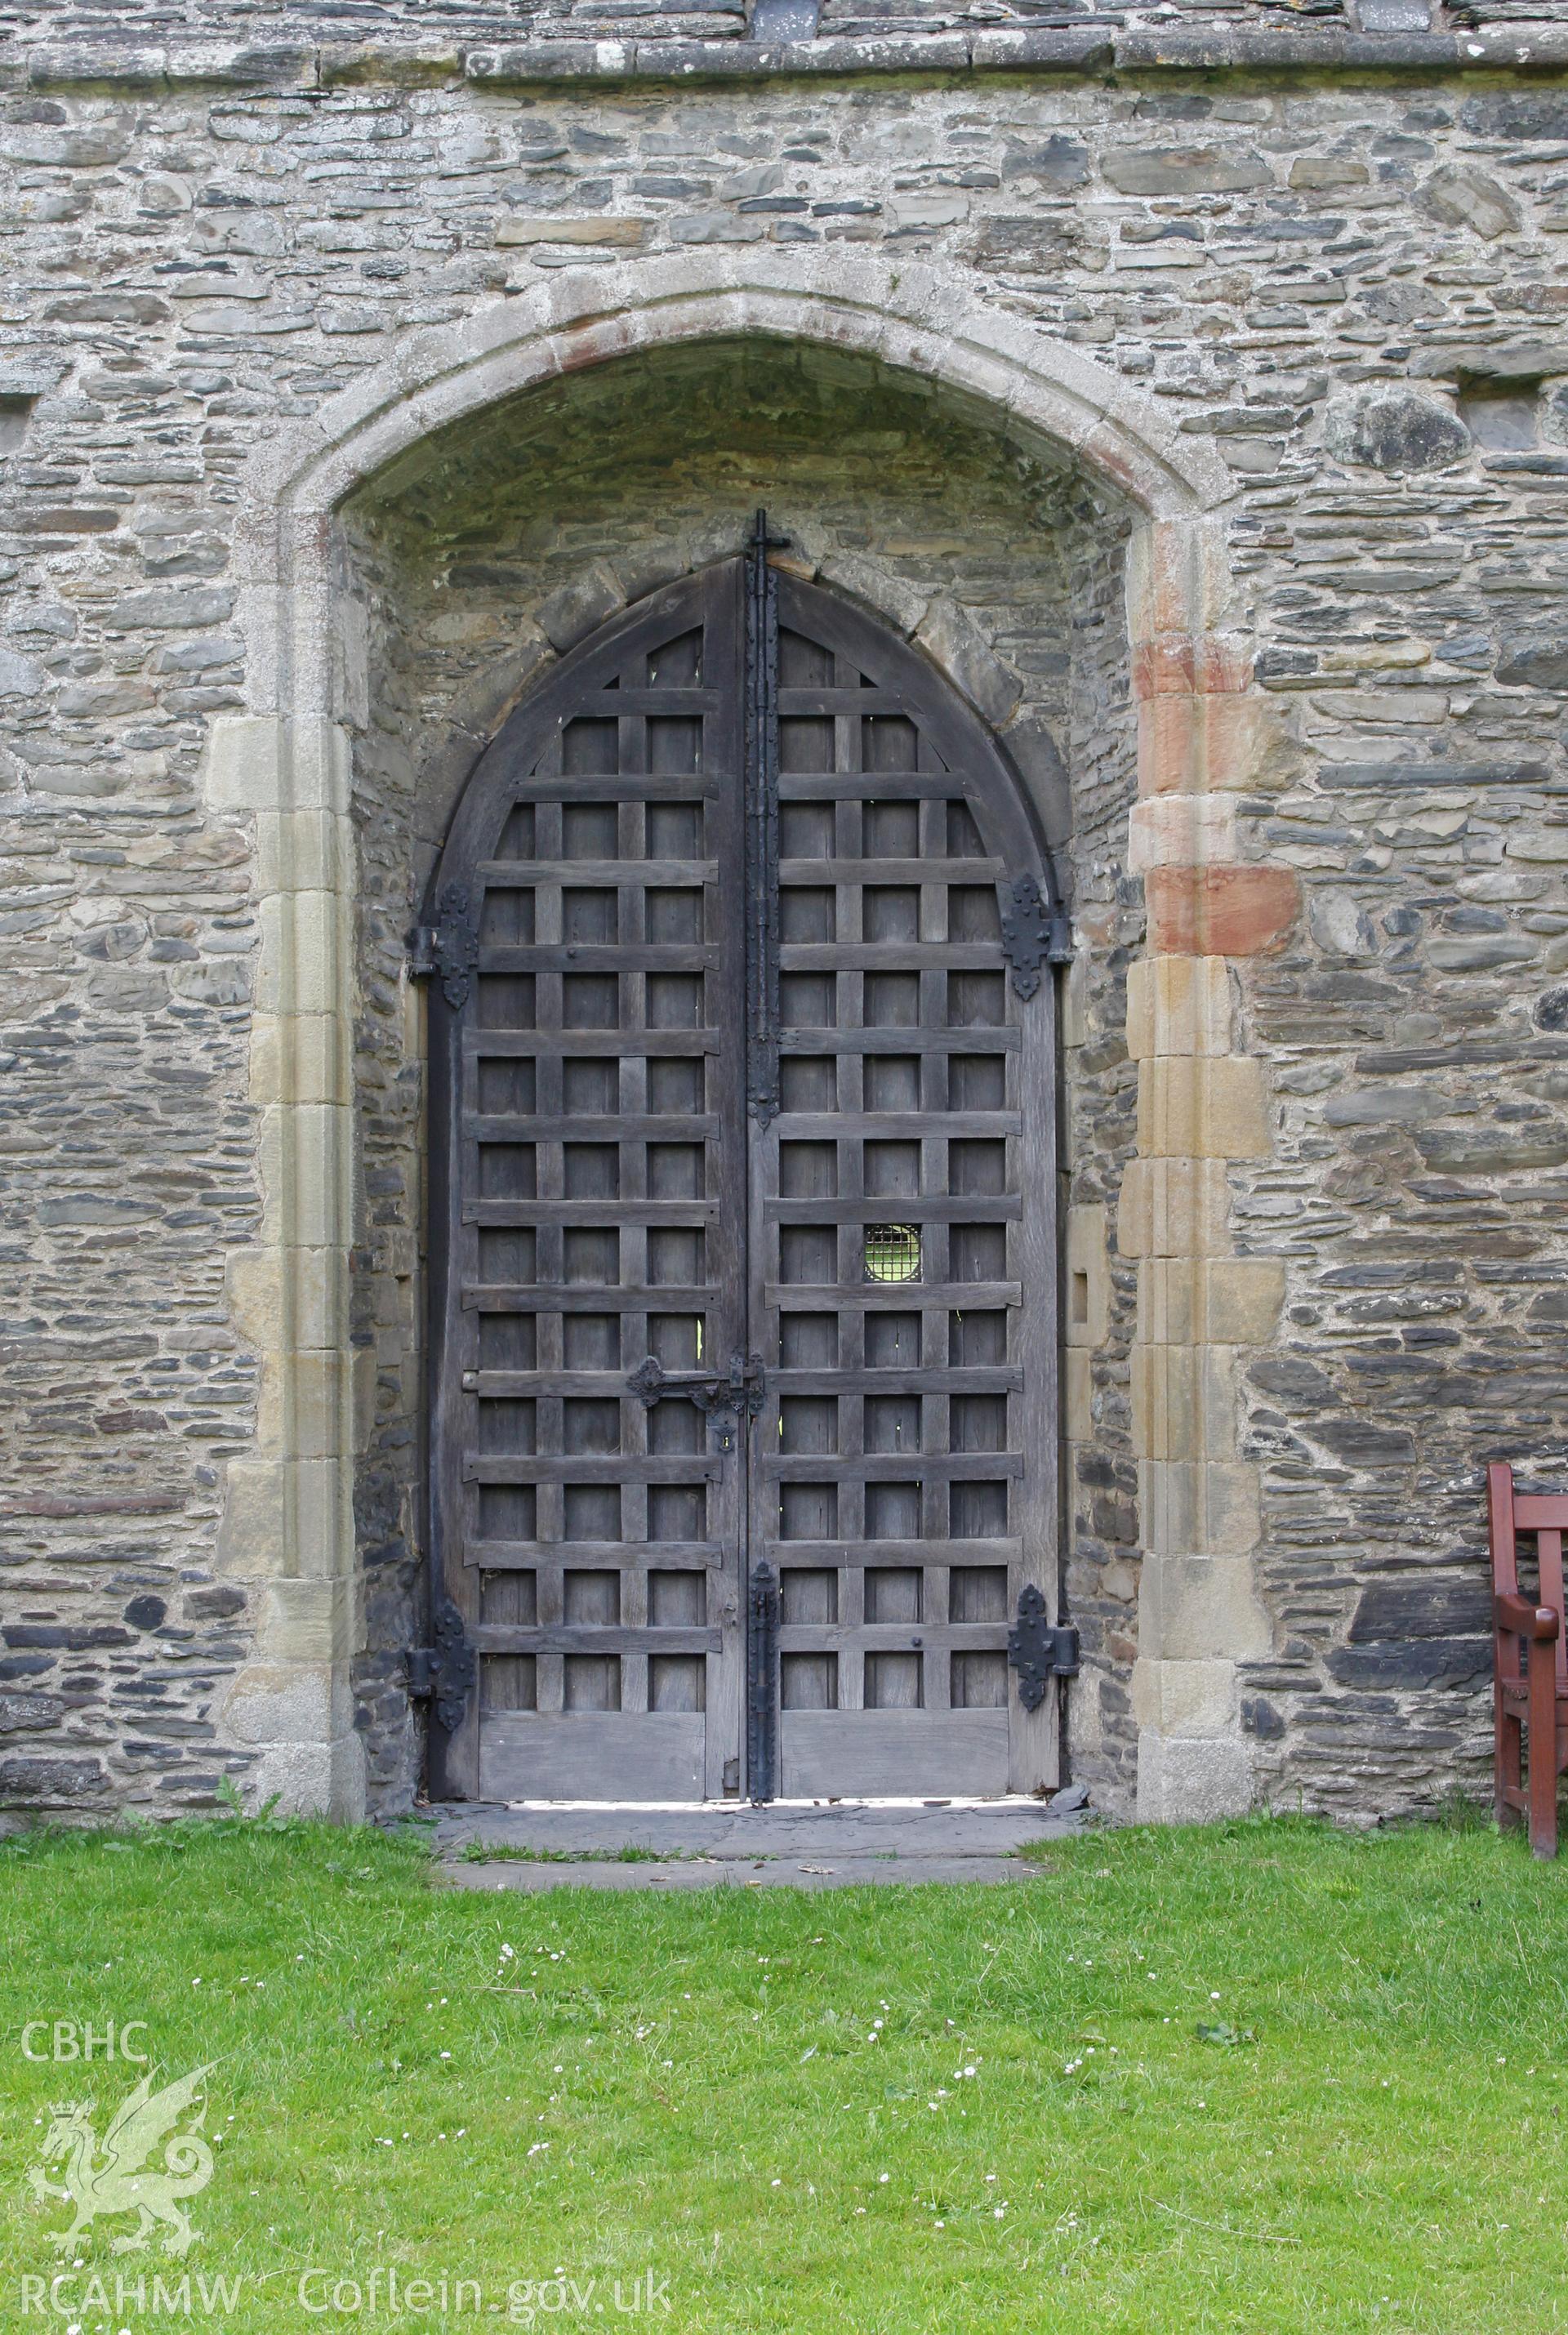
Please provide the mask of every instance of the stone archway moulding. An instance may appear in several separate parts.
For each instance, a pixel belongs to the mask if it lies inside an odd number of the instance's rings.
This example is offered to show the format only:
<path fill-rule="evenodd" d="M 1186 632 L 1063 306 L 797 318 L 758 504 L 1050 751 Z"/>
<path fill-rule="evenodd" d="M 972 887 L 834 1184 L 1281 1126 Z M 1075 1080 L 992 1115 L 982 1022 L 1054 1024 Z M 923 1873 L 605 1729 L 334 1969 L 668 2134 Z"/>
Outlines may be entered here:
<path fill-rule="evenodd" d="M 1234 1051 L 1228 956 L 1272 945 L 1294 912 L 1292 877 L 1237 857 L 1234 796 L 1255 762 L 1262 719 L 1244 641 L 1227 632 L 1226 468 L 1102 363 L 973 299 L 951 276 L 854 257 L 720 250 L 561 272 L 452 328 L 412 335 L 360 382 L 256 452 L 244 471 L 236 550 L 247 668 L 247 711 L 215 722 L 204 768 L 209 808 L 253 818 L 261 943 L 250 1066 L 266 1191 L 261 1238 L 231 1264 L 230 1301 L 264 1362 L 256 1452 L 229 1468 L 222 1553 L 230 1576 L 252 1584 L 257 1646 L 218 1716 L 223 1732 L 257 1755 L 257 1781 L 293 1806 L 357 1815 L 365 1792 L 348 1675 L 358 1633 L 352 1498 L 357 1391 L 347 1323 L 354 1187 L 351 1061 L 354 857 L 349 810 L 353 648 L 334 580 L 334 514 L 352 490 L 438 431 L 518 392 L 639 351 L 749 334 L 842 348 L 934 382 L 990 411 L 999 426 L 1064 449 L 1134 509 L 1127 597 L 1139 715 L 1139 800 L 1133 812 L 1130 864 L 1147 874 L 1151 946 L 1129 985 L 1129 1049 L 1139 1060 L 1138 1152 L 1122 1194 L 1120 1244 L 1139 1260 L 1138 1332 L 1133 1360 L 1145 1555 L 1137 1672 L 1140 1813 L 1176 1818 L 1247 1806 L 1252 1784 L 1237 1713 L 1236 1662 L 1267 1647 L 1248 1561 L 1257 1531 L 1256 1484 L 1235 1455 L 1234 1348 L 1267 1340 L 1280 1303 L 1277 1269 L 1229 1256 L 1225 1160 L 1268 1148 L 1260 1067 Z M 1087 1348 L 1069 1355 L 1069 1410 L 1087 1403 Z"/>

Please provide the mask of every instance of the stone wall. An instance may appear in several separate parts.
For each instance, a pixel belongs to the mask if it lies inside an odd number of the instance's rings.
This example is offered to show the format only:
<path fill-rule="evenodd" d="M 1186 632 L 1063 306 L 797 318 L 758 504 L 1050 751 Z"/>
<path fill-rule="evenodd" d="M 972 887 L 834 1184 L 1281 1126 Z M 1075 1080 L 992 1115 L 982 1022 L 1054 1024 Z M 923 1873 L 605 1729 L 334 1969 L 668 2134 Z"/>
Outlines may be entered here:
<path fill-rule="evenodd" d="M 1092 1659 L 1072 1720 L 1079 1763 L 1127 1805 L 1154 1467 L 1189 1468 L 1239 1506 L 1195 1555 L 1246 1568 L 1250 1604 L 1220 1668 L 1186 1639 L 1135 1724 L 1235 1743 L 1264 1797 L 1363 1813 L 1428 1805 L 1476 1776 L 1486 1738 L 1479 1468 L 1500 1452 L 1568 1469 L 1568 1384 L 1554 1351 L 1568 1301 L 1568 1009 L 1562 482 L 1568 467 L 1563 81 L 1457 34 L 1422 64 L 1322 49 L 1214 73 L 1173 50 L 990 73 L 970 31 L 952 72 L 836 73 L 775 57 L 730 82 L 699 44 L 683 85 L 618 53 L 554 83 L 543 65 L 381 49 L 334 77 L 316 49 L 160 61 L 62 51 L 72 21 L 42 12 L 0 57 L 0 191 L 6 338 L 0 362 L 0 808 L 5 1279 L 0 1794 L 24 1807 L 198 1805 L 276 1734 L 278 1613 L 262 1523 L 231 1488 L 267 1472 L 272 1285 L 250 1268 L 269 1195 L 248 1053 L 268 836 L 208 775 L 213 724 L 248 707 L 260 649 L 237 591 L 268 442 L 395 364 L 411 337 L 657 265 L 922 270 L 1010 330 L 1083 351 L 1222 473 L 1221 682 L 1128 670 L 1118 489 L 1091 449 L 1049 462 L 1004 417 L 948 407 L 912 381 L 777 347 L 703 360 L 744 426 L 678 411 L 679 368 L 605 369 L 446 431 L 358 493 L 339 528 L 344 719 L 355 736 L 355 1501 L 362 1565 L 348 1619 L 373 1792 L 407 1794 L 417 1749 L 397 1660 L 417 1609 L 420 1041 L 402 933 L 457 775 L 537 658 L 668 563 L 711 556 L 760 495 L 785 509 L 823 571 L 886 606 L 951 604 L 1069 770 L 1079 958 L 1070 987 L 1070 1587 Z M 1159 1186 L 1222 1193 L 1229 1290 L 1284 1293 L 1187 1334 L 1142 1319 L 1165 1284 L 1123 1173 L 1135 1142 Z M 1127 978 L 1145 945 L 1203 966 L 1204 1024 L 1173 1054 L 1168 1011 Z M 1247 1083 L 1184 1071 L 1202 1108 L 1176 1127 L 1161 1064 L 1231 1053 Z M 618 432 L 630 469 L 596 472 L 583 431 Z M 1129 840 L 1136 694 L 1149 793 Z M 802 443 L 799 416 L 827 412 L 833 453 Z"/>

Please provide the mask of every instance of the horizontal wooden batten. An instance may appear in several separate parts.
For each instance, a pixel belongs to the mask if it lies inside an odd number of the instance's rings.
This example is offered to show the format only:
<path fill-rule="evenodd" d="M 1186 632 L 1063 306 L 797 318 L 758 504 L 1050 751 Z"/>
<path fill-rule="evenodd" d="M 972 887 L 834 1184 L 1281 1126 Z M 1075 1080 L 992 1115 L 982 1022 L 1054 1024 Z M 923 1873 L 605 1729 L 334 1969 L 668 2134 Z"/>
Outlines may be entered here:
<path fill-rule="evenodd" d="M 637 685 L 623 680 L 615 689 L 584 689 L 575 702 L 574 712 L 595 719 L 651 714 L 682 718 L 719 712 L 725 703 L 721 693 L 712 685 L 700 683 Z M 557 790 L 572 781 L 557 781 Z"/>
<path fill-rule="evenodd" d="M 966 1566 L 1007 1567 L 1022 1562 L 1023 1542 L 1018 1537 L 964 1540 L 925 1538 L 897 1540 L 769 1541 L 765 1544 L 768 1556 L 779 1570 L 872 1567 L 944 1566 L 953 1570 Z"/>
<path fill-rule="evenodd" d="M 993 1310 L 1021 1305 L 1021 1286 L 1018 1282 L 965 1283 L 906 1281 L 895 1283 L 767 1283 L 764 1286 L 767 1303 L 782 1311 L 820 1311 L 824 1296 L 830 1295 L 837 1309 L 859 1308 L 903 1312 L 938 1307 L 953 1310 Z"/>
<path fill-rule="evenodd" d="M 909 1139 L 977 1137 L 1002 1138 L 1021 1132 L 1021 1121 L 1018 1111 L 978 1110 L 885 1112 L 792 1112 L 785 1109 L 779 1115 L 777 1125 L 785 1139 L 854 1138 L 857 1136 Z"/>
<path fill-rule="evenodd" d="M 1023 1382 L 1021 1369 L 1005 1366 L 915 1365 L 899 1369 L 866 1368 L 853 1371 L 779 1368 L 769 1371 L 769 1383 L 782 1394 L 857 1396 L 929 1392 L 956 1395 L 968 1392 L 1004 1392 L 1020 1390 Z"/>
<path fill-rule="evenodd" d="M 462 1044 L 466 1061 L 477 1056 L 521 1057 L 562 1055 L 661 1058 L 721 1054 L 725 1042 L 719 1032 L 702 1027 L 681 1030 L 642 1030 L 632 1032 L 597 1028 L 555 1030 L 523 1028 L 465 1028 Z"/>
<path fill-rule="evenodd" d="M 499 1455 L 468 1452 L 463 1455 L 462 1480 L 480 1484 L 520 1484 L 568 1483 L 586 1485 L 689 1484 L 719 1480 L 723 1464 L 720 1457 L 702 1453 L 668 1455 L 599 1454 L 564 1455 L 537 1454 Z"/>
<path fill-rule="evenodd" d="M 693 943 L 654 943 L 627 941 L 615 943 L 486 944 L 480 948 L 479 974 L 523 973 L 567 974 L 579 972 L 612 973 L 621 976 L 663 972 L 708 973 L 718 969 L 718 946 Z"/>
<path fill-rule="evenodd" d="M 532 857 L 527 859 L 483 861 L 476 873 L 487 887 L 514 889 L 553 885 L 612 889 L 626 887 L 634 871 L 638 890 L 663 886 L 690 890 L 718 880 L 718 864 L 710 858 L 668 859 L 634 863 L 634 869 L 622 859 L 543 860 Z"/>
<path fill-rule="evenodd" d="M 902 886 L 965 884 L 982 885 L 1004 880 L 1007 871 L 1002 862 L 989 858 L 957 858 L 886 856 L 853 858 L 832 857 L 818 858 L 785 857 L 780 863 L 780 883 L 786 887 L 857 887 L 868 884 Z M 857 780 L 846 791 L 858 799 L 864 792 L 865 781 Z"/>
<path fill-rule="evenodd" d="M 640 1285 L 587 1283 L 563 1285 L 545 1284 L 492 1284 L 471 1282 L 463 1284 L 460 1301 L 463 1311 L 626 1313 L 682 1312 L 700 1313 L 715 1303 L 719 1293 L 711 1285 Z"/>
<path fill-rule="evenodd" d="M 618 773 L 581 773 L 539 776 L 515 782 L 510 793 L 514 802 L 550 808 L 584 802 L 686 801 L 713 799 L 727 779 L 713 770 L 662 773 L 634 770 Z M 635 861 L 631 880 L 635 880 L 644 863 Z M 481 868 L 496 863 L 480 862 Z"/>
<path fill-rule="evenodd" d="M 612 1624 L 559 1624 L 518 1625 L 478 1623 L 473 1628 L 474 1642 L 480 1652 L 542 1653 L 615 1655 L 664 1653 L 718 1654 L 721 1650 L 721 1636 L 718 1629 Z"/>
<path fill-rule="evenodd" d="M 666 1569 L 696 1573 L 722 1568 L 728 1553 L 718 1544 L 692 1542 L 585 1541 L 563 1542 L 488 1541 L 469 1536 L 464 1543 L 464 1565 L 484 1570 L 510 1571 L 573 1567 L 615 1566 L 623 1571 Z"/>
<path fill-rule="evenodd" d="M 781 1653 L 850 1651 L 858 1646 L 866 1652 L 998 1652 L 1006 1649 L 1007 1622 L 966 1623 L 908 1622 L 885 1623 L 864 1621 L 853 1623 L 780 1623 L 778 1642 Z"/>
<path fill-rule="evenodd" d="M 793 1483 L 975 1481 L 1022 1476 L 1024 1464 L 1021 1455 L 1007 1451 L 927 1453 L 921 1451 L 856 1454 L 778 1454 L 764 1450 L 758 1456 L 760 1471 L 768 1479 Z"/>
<path fill-rule="evenodd" d="M 845 942 L 785 942 L 779 948 L 781 970 L 844 972 L 997 971 L 997 946 L 994 942 L 944 941 L 905 941 Z"/>
<path fill-rule="evenodd" d="M 957 1028 L 933 1029 L 915 1025 L 893 1025 L 866 1029 L 831 1029 L 798 1026 L 779 1032 L 779 1049 L 781 1055 L 866 1054 L 956 1054 L 986 1053 L 1018 1050 L 1021 1035 L 1014 1024 L 976 1024 Z"/>
<path fill-rule="evenodd" d="M 637 1225 L 700 1226 L 715 1221 L 720 1204 L 710 1200 L 659 1200 L 629 1197 L 576 1200 L 537 1198 L 499 1199 L 472 1198 L 464 1200 L 460 1221 L 478 1226 L 515 1229 L 544 1225 L 600 1226 L 608 1221 L 624 1228 Z"/>
<path fill-rule="evenodd" d="M 873 1197 L 769 1198 L 765 1203 L 766 1220 L 786 1226 L 896 1222 L 911 1224 L 967 1225 L 1013 1221 L 1021 1216 L 1021 1200 L 1016 1193 L 1009 1195 L 914 1197 L 880 1196 Z"/>
<path fill-rule="evenodd" d="M 606 1114 L 547 1117 L 531 1114 L 495 1114 L 464 1110 L 461 1131 L 471 1139 L 486 1141 L 579 1141 L 610 1143 L 670 1140 L 687 1142 L 717 1138 L 721 1122 L 712 1114 L 671 1115 L 664 1116 Z"/>

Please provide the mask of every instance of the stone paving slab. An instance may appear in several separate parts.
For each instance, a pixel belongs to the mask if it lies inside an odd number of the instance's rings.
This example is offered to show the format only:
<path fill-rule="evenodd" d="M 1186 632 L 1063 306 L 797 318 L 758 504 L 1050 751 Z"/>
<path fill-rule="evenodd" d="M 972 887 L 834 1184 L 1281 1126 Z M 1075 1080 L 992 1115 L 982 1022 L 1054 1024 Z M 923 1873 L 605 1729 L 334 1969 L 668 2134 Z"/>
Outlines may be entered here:
<path fill-rule="evenodd" d="M 888 1883 L 992 1882 L 1027 1878 L 1030 1867 L 1015 1852 L 1032 1841 L 1069 1836 L 1085 1823 L 1082 1810 L 1021 1797 L 997 1801 L 876 1801 L 666 1806 L 586 1804 L 449 1804 L 438 1808 L 437 1846 L 451 1886 L 535 1893 L 566 1885 L 608 1889 L 664 1888 L 685 1890 L 722 1885 L 827 1887 Z M 463 1855 L 469 1843 L 499 1852 L 489 1861 Z M 617 1854 L 627 1847 L 651 1853 L 622 1863 Z"/>
<path fill-rule="evenodd" d="M 848 1886 L 1017 1883 L 1027 1881 L 1036 1868 L 1021 1857 L 1002 1855 L 847 1855 L 833 1865 L 783 1855 L 763 1859 L 694 1857 L 678 1861 L 636 1862 L 596 1861 L 448 1862 L 443 1877 L 448 1885 L 465 1890 L 541 1894 L 564 1887 L 614 1891 L 790 1887 L 816 1891 Z"/>
<path fill-rule="evenodd" d="M 436 1806 L 438 1846 L 450 1855 L 471 1839 L 498 1846 L 576 1853 L 611 1852 L 628 1846 L 678 1855 L 699 1853 L 715 1856 L 778 1855 L 1007 1855 L 1033 1840 L 1074 1827 L 1083 1821 L 1079 1812 L 1030 1797 L 982 1801 L 948 1799 L 906 1800 L 778 1801 L 768 1804 L 448 1803 Z"/>

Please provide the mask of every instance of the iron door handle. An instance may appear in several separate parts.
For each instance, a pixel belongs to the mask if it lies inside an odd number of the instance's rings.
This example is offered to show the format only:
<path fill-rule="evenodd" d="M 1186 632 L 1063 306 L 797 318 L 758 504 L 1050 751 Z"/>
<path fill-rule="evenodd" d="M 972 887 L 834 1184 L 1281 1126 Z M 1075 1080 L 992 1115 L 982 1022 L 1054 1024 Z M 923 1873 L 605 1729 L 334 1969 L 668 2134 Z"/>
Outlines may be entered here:
<path fill-rule="evenodd" d="M 731 1356 L 728 1371 L 667 1372 L 655 1357 L 647 1355 L 626 1380 L 627 1387 L 650 1410 L 663 1399 L 686 1398 L 709 1417 L 716 1430 L 718 1449 L 728 1451 L 734 1448 L 740 1416 L 755 1417 L 765 1399 L 765 1376 L 760 1357 L 736 1351 Z"/>

